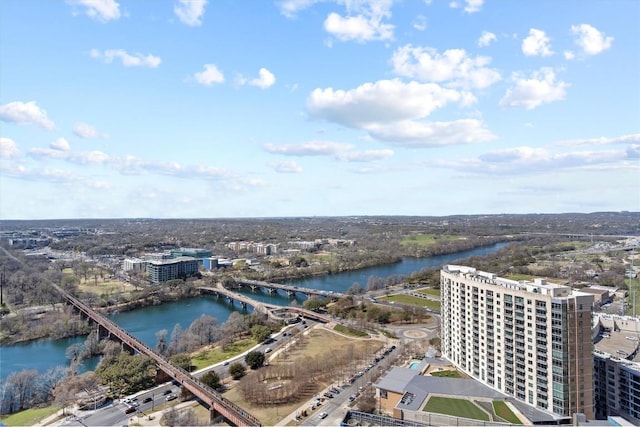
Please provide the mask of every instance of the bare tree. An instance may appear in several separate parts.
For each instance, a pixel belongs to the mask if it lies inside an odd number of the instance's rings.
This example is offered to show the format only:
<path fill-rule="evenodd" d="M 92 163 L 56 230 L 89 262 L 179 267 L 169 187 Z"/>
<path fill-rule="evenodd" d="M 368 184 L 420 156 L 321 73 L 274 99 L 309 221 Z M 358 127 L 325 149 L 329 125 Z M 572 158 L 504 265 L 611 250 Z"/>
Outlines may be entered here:
<path fill-rule="evenodd" d="M 199 340 L 199 345 L 207 344 L 218 340 L 219 334 L 217 318 L 203 314 L 201 316 L 193 321 L 189 328 L 189 332 L 195 335 Z"/>

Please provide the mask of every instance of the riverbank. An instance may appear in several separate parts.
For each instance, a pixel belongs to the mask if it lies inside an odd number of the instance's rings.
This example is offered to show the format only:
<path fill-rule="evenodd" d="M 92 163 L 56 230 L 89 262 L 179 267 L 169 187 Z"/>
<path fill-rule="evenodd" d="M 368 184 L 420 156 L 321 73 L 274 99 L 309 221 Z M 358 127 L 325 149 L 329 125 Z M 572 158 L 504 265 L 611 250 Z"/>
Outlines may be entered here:
<path fill-rule="evenodd" d="M 94 303 L 99 300 L 95 294 L 85 293 L 77 296 L 91 305 L 95 310 L 107 315 L 130 312 L 148 307 L 159 306 L 167 303 L 185 300 L 201 295 L 195 287 L 206 280 L 224 280 L 226 273 L 218 275 L 210 276 L 206 279 L 188 280 L 179 286 L 151 285 L 140 288 L 134 288 L 121 295 L 120 300 L 128 299 L 111 305 L 102 306 Z M 278 277 L 278 282 L 287 282 L 302 281 L 315 278 L 323 280 L 316 286 L 312 286 L 302 283 L 302 287 L 316 287 L 321 290 L 344 292 L 356 281 L 366 290 L 368 277 L 355 277 L 359 272 L 366 273 L 372 270 L 369 277 L 375 277 L 386 278 L 390 274 L 399 276 L 413 274 L 432 266 L 428 265 L 400 273 L 390 273 L 402 264 L 405 259 L 401 257 L 400 261 L 373 264 L 366 266 L 362 264 L 354 265 L 350 268 L 345 267 L 339 272 L 333 271 L 327 267 L 324 271 L 309 268 L 299 269 L 289 270 L 290 274 L 284 274 Z M 43 330 L 41 326 L 47 326 L 65 321 L 68 316 L 61 311 L 54 310 L 45 318 L 40 319 L 36 316 L 28 319 L 30 327 L 21 329 L 15 326 L 7 327 L 9 315 L 2 319 L 0 325 L 3 331 L 9 331 L 8 335 L 3 336 L 0 340 L 0 345 L 4 346 L 45 339 L 56 339 L 73 337 L 86 334 L 87 330 L 74 329 L 66 332 L 61 329 L 52 334 L 32 334 L 36 330 Z M 439 261 L 433 263 L 433 268 L 437 268 L 441 262 L 449 262 L 459 255 L 470 254 L 490 248 L 496 248 L 486 252 L 491 252 L 508 243 L 496 243 L 491 238 L 491 242 L 475 240 L 476 247 L 462 252 L 454 252 L 429 258 Z M 340 288 L 332 288 L 331 283 L 347 277 L 348 283 Z M 375 272 L 379 270 L 384 270 L 383 274 Z M 258 279 L 265 280 L 263 275 Z M 248 275 L 245 277 L 253 277 L 256 275 Z M 423 258 L 410 257 L 419 260 Z"/>

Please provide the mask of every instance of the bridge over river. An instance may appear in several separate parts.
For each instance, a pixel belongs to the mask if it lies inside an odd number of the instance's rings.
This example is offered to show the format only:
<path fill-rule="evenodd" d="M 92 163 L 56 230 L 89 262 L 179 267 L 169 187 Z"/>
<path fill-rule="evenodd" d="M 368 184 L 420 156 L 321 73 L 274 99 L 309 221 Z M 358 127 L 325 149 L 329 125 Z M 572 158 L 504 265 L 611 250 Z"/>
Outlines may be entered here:
<path fill-rule="evenodd" d="M 337 292 L 314 289 L 268 282 L 237 278 L 233 280 L 240 286 L 244 286 L 249 287 L 254 290 L 260 288 L 266 289 L 270 292 L 275 292 L 281 290 L 287 293 L 287 295 L 291 296 L 297 293 L 305 295 L 307 298 L 316 297 L 321 297 L 333 299 L 337 299 L 343 296 L 343 294 Z"/>
<path fill-rule="evenodd" d="M 218 414 L 222 415 L 232 424 L 238 426 L 261 426 L 260 421 L 241 407 L 226 399 L 213 389 L 190 375 L 187 371 L 166 359 L 151 349 L 142 342 L 114 323 L 55 284 L 50 284 L 64 297 L 66 301 L 77 309 L 80 313 L 93 321 L 101 328 L 107 331 L 111 336 L 116 338 L 129 348 L 154 360 L 159 369 L 163 371 L 210 408 L 212 420 Z"/>
<path fill-rule="evenodd" d="M 217 283 L 215 288 L 211 287 L 198 287 L 197 289 L 203 292 L 213 293 L 226 298 L 230 301 L 235 301 L 241 304 L 244 309 L 248 306 L 253 307 L 255 311 L 266 314 L 271 318 L 275 320 L 280 320 L 289 323 L 300 317 L 304 317 L 326 323 L 333 321 L 330 317 L 313 311 L 298 307 L 282 306 L 264 303 L 253 299 L 247 296 L 226 289 L 221 283 Z M 340 295 L 335 293 L 331 295 Z"/>

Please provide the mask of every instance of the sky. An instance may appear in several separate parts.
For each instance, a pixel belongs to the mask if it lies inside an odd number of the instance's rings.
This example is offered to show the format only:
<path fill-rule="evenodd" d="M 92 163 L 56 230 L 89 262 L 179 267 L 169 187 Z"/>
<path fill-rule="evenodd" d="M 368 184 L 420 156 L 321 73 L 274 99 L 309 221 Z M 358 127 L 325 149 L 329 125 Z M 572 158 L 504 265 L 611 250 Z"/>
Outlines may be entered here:
<path fill-rule="evenodd" d="M 460 214 L 547 213 L 640 210 L 640 2 L 633 0 L 600 1 L 586 0 L 453 0 L 4 0 L 0 2 L 0 219 L 129 218 L 206 218 L 389 215 L 442 216 Z"/>

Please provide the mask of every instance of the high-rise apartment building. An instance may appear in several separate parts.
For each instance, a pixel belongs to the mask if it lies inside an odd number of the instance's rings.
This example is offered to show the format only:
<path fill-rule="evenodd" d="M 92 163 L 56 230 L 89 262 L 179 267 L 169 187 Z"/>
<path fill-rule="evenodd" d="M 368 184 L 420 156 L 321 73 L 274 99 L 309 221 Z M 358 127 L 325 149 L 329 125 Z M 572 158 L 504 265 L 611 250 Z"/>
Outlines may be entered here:
<path fill-rule="evenodd" d="M 441 269 L 442 321 L 442 353 L 461 370 L 486 385 L 538 408 L 563 416 L 582 413 L 588 418 L 594 418 L 593 399 L 593 364 L 591 330 L 591 312 L 594 296 L 539 279 L 533 282 L 510 280 L 466 266 L 447 265 Z"/>

